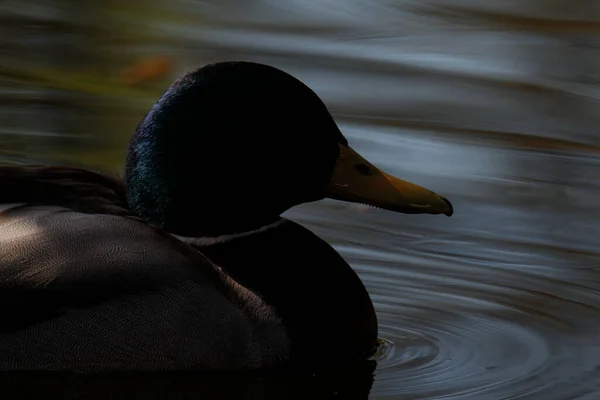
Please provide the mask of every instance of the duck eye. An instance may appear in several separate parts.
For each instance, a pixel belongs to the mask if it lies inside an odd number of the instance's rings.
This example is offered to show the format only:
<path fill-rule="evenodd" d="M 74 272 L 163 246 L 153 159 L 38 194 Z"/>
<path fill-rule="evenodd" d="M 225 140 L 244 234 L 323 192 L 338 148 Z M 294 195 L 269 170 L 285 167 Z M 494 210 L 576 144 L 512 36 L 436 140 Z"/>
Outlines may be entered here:
<path fill-rule="evenodd" d="M 358 163 L 354 165 L 354 168 L 360 173 L 364 175 L 372 175 L 372 172 L 370 168 L 366 164 L 362 163 Z"/>

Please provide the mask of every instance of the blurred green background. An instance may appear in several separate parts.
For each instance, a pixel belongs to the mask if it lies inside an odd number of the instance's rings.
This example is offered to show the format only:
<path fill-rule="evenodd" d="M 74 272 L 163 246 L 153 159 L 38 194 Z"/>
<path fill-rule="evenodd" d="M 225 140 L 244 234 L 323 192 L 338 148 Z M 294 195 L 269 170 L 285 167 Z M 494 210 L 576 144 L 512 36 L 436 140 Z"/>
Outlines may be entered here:
<path fill-rule="evenodd" d="M 177 75 L 190 68 L 210 62 L 227 59 L 251 59 L 293 69 L 326 100 L 339 119 L 435 129 L 464 140 L 481 140 L 488 144 L 508 143 L 526 147 L 598 149 L 596 101 L 597 97 L 598 59 L 594 56 L 600 30 L 598 2 L 584 0 L 574 3 L 563 0 L 517 1 L 410 1 L 404 0 L 284 1 L 159 1 L 101 2 L 66 0 L 5 0 L 0 7 L 0 97 L 2 104 L 0 131 L 0 155 L 5 161 L 18 162 L 25 159 L 36 162 L 78 163 L 120 169 L 124 147 L 138 120 Z M 380 85 L 388 75 L 388 86 L 397 83 L 395 96 Z M 357 83 L 362 89 L 358 95 L 347 84 Z M 405 88 L 402 84 L 407 78 L 413 82 Z M 387 110 L 376 107 L 383 102 Z"/>

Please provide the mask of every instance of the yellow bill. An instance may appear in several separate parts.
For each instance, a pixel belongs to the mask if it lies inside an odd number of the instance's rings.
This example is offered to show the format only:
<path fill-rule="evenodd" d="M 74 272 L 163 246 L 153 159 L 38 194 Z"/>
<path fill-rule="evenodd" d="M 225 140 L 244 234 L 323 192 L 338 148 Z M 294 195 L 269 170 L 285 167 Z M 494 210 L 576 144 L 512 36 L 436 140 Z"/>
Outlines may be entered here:
<path fill-rule="evenodd" d="M 340 156 L 336 165 L 330 182 L 327 188 L 327 197 L 338 200 L 366 204 L 392 211 L 413 214 L 421 213 L 453 215 L 453 207 L 447 199 L 427 189 L 392 176 L 380 170 L 367 161 L 350 147 L 340 144 Z"/>

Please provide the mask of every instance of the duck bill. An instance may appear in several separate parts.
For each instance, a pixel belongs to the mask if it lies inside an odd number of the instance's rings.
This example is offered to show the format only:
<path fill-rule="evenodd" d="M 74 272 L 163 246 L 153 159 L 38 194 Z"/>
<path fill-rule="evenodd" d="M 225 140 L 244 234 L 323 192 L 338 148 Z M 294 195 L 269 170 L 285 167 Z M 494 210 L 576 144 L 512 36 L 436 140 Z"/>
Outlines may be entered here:
<path fill-rule="evenodd" d="M 327 197 L 338 200 L 365 204 L 396 212 L 411 214 L 444 214 L 450 217 L 453 213 L 453 207 L 447 199 L 425 188 L 390 175 L 378 169 L 361 156 L 350 147 L 340 144 L 340 154 L 330 182 L 327 187 Z"/>

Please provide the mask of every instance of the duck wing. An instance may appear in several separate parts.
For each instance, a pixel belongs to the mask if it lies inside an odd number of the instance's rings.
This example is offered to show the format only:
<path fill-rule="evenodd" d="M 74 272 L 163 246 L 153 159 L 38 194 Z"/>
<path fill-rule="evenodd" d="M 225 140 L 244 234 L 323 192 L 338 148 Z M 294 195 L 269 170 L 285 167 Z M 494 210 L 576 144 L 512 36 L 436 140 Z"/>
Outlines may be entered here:
<path fill-rule="evenodd" d="M 128 211 L 119 185 L 101 175 L 84 171 L 41 167 L 17 167 L 14 171 L 0 168 L 0 370 L 58 370 L 65 369 L 87 371 L 124 369 L 143 370 L 194 368 L 226 369 L 253 368 L 269 365 L 285 355 L 288 340 L 277 319 L 258 298 L 245 296 L 215 265 L 199 253 L 167 233 L 138 219 Z"/>

